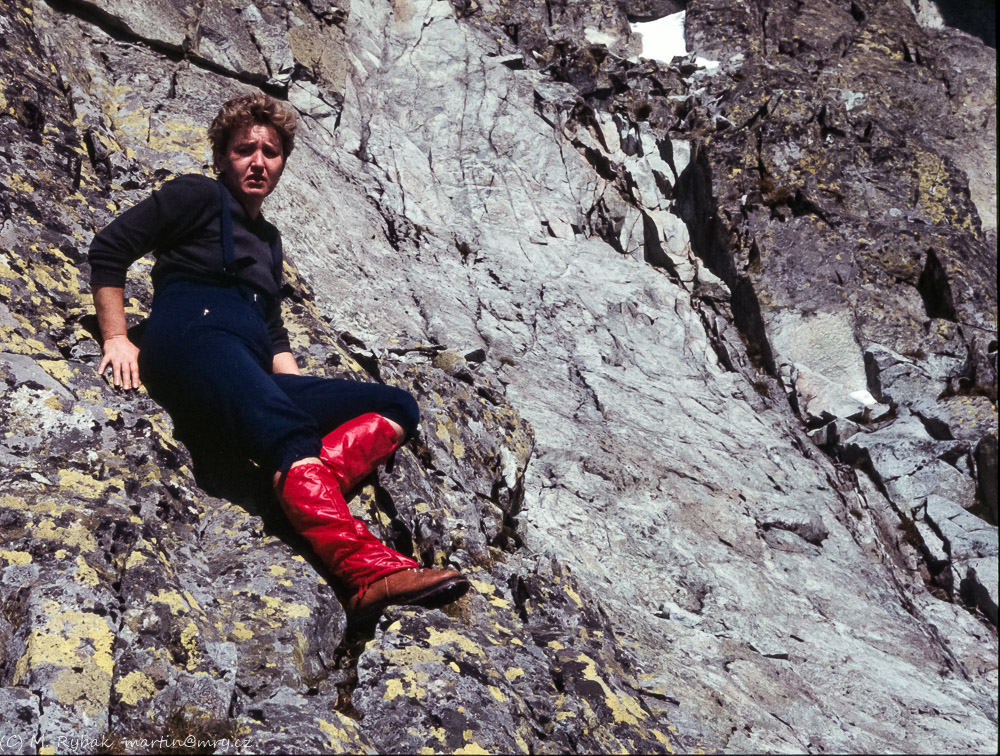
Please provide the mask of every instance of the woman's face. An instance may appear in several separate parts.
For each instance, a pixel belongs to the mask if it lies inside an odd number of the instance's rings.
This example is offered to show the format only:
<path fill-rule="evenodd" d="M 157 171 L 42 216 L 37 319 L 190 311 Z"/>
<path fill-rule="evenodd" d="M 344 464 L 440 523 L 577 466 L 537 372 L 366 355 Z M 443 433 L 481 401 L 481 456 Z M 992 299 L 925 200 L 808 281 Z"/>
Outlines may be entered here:
<path fill-rule="evenodd" d="M 281 176 L 285 163 L 281 139 L 276 129 L 272 125 L 252 124 L 238 130 L 230 137 L 226 151 L 219 159 L 216 166 L 224 183 L 252 216 L 256 216 L 264 199 L 274 190 Z"/>

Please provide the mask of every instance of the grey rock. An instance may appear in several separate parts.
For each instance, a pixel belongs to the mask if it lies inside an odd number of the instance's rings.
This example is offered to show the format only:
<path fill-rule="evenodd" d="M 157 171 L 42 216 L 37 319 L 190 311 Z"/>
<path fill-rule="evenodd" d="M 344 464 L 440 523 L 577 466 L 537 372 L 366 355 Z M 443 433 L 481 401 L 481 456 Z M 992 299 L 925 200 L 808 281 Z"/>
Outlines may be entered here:
<path fill-rule="evenodd" d="M 367 752 L 476 749 L 543 752 L 996 751 L 996 530 L 970 513 L 991 500 L 984 472 L 995 466 L 995 250 L 988 226 L 989 182 L 970 167 L 995 163 L 995 145 L 975 133 L 994 105 L 990 51 L 959 32 L 923 30 L 902 1 L 802 8 L 704 0 L 687 7 L 689 57 L 667 65 L 640 60 L 627 23 L 636 3 L 528 3 L 323 1 L 190 6 L 165 0 L 152 7 L 104 4 L 105 15 L 41 3 L 3 15 L 2 218 L 0 327 L 4 338 L 0 512 L 3 681 L 47 736 L 140 737 L 168 731 L 253 741 L 246 750 Z M 428 565 L 458 565 L 475 580 L 468 596 L 443 610 L 391 609 L 359 644 L 322 569 L 283 522 L 253 470 L 206 478 L 172 437 L 169 419 L 143 394 L 118 394 L 93 372 L 98 360 L 82 263 L 90 234 L 164 178 L 211 169 L 203 129 L 225 99 L 258 83 L 287 98 L 302 116 L 297 149 L 266 212 L 283 230 L 294 297 L 285 316 L 306 372 L 388 382 L 414 391 L 423 409 L 420 438 L 349 504 L 378 534 Z M 149 308 L 148 260 L 129 277 L 129 325 Z"/>
<path fill-rule="evenodd" d="M 997 552 L 997 537 L 996 530 L 955 503 L 938 495 L 932 494 L 926 498 L 924 506 L 924 517 L 933 524 L 948 545 L 948 551 L 951 556 L 958 560 L 980 557 L 990 557 Z"/>
<path fill-rule="evenodd" d="M 265 700 L 254 702 L 247 713 L 240 715 L 236 722 L 237 735 L 232 738 L 233 743 L 238 738 L 250 746 L 243 752 L 305 754 L 331 751 L 373 754 L 377 752 L 356 721 L 331 707 L 329 700 L 323 696 L 306 696 L 285 688 Z"/>
<path fill-rule="evenodd" d="M 0 368 L 3 372 L 5 380 L 5 391 L 30 382 L 41 388 L 46 389 L 57 396 L 60 401 L 65 400 L 71 402 L 76 398 L 65 387 L 42 369 L 36 361 L 25 355 L 0 353 Z"/>
<path fill-rule="evenodd" d="M 286 31 L 287 23 L 286 13 L 280 7 L 262 3 L 260 7 L 251 2 L 242 8 L 242 18 L 266 65 L 269 84 L 287 85 L 291 79 L 294 67 L 294 58 Z"/>
<path fill-rule="evenodd" d="M 218 0 L 206 0 L 201 6 L 198 21 L 196 43 L 192 45 L 192 51 L 238 75 L 263 79 L 268 76 L 269 68 L 253 35 L 253 27 L 247 5 L 222 2 Z"/>
<path fill-rule="evenodd" d="M 197 23 L 194 5 L 183 3 L 165 5 L 155 0 L 144 0 L 140 2 L 133 2 L 122 0 L 98 0 L 83 5 L 99 9 L 110 21 L 112 26 L 120 28 L 133 35 L 174 50 L 182 49 L 193 26 Z"/>
<path fill-rule="evenodd" d="M 796 403 L 808 423 L 857 416 L 869 417 L 878 403 L 868 390 L 868 381 L 861 352 L 855 340 L 853 322 L 847 313 L 818 313 L 805 318 L 794 312 L 775 313 L 769 327 L 772 347 L 777 361 L 791 364 L 796 375 L 795 381 Z M 884 408 L 873 411 L 885 415 Z"/>
<path fill-rule="evenodd" d="M 978 607 L 990 621 L 996 624 L 998 619 L 998 595 L 997 591 L 998 577 L 997 559 L 993 556 L 972 558 L 964 561 L 964 566 L 968 568 L 960 584 L 960 589 L 969 603 Z"/>
<path fill-rule="evenodd" d="M 641 21 L 654 20 L 684 10 L 685 3 L 677 0 L 629 0 L 625 4 L 625 8 L 630 20 Z"/>
<path fill-rule="evenodd" d="M 5 687 L 0 689 L 0 753 L 7 755 L 34 753 L 41 744 L 37 742 L 38 734 L 39 705 L 37 696 L 30 691 L 20 687 Z"/>
<path fill-rule="evenodd" d="M 995 526 L 998 521 L 997 488 L 998 482 L 997 467 L 997 437 L 994 435 L 983 438 L 976 446 L 974 456 L 976 463 L 979 488 L 977 502 L 978 514 Z"/>
<path fill-rule="evenodd" d="M 913 10 L 916 20 L 923 26 L 934 29 L 943 30 L 959 29 L 980 38 L 989 46 L 995 48 L 995 28 L 996 10 L 995 5 L 985 0 L 971 0 L 967 2 L 951 2 L 947 0 L 906 0 L 906 4 Z"/>

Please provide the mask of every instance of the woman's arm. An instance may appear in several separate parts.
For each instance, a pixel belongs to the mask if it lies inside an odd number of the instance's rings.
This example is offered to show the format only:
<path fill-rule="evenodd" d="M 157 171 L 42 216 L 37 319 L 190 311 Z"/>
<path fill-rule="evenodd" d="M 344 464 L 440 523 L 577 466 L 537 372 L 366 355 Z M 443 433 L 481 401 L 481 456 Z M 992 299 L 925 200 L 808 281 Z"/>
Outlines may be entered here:
<path fill-rule="evenodd" d="M 114 385 L 128 389 L 137 388 L 140 382 L 137 361 L 138 349 L 127 337 L 123 295 L 128 269 L 133 262 L 158 246 L 168 246 L 179 237 L 204 224 L 217 208 L 217 184 L 206 177 L 189 174 L 168 182 L 149 197 L 126 211 L 94 236 L 88 254 L 91 270 L 90 281 L 103 344 L 103 356 L 99 369 L 100 374 L 111 365 Z"/>
<path fill-rule="evenodd" d="M 112 368 L 114 385 L 127 389 L 138 388 L 140 384 L 137 357 L 139 350 L 128 338 L 124 306 L 124 288 L 104 285 L 93 287 L 93 297 L 103 343 L 103 357 L 98 370 L 101 375 L 109 364 Z"/>
<path fill-rule="evenodd" d="M 274 373 L 281 373 L 297 375 L 301 375 L 301 372 L 291 352 L 285 351 L 277 353 L 273 356 L 272 369 Z"/>

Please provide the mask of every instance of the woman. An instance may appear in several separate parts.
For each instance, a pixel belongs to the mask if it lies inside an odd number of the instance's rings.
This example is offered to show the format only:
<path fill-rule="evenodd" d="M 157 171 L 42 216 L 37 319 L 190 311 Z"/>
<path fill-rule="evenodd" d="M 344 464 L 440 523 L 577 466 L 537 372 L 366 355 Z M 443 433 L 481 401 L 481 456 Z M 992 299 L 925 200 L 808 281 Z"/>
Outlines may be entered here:
<path fill-rule="evenodd" d="M 208 129 L 218 181 L 192 174 L 172 180 L 96 234 L 90 249 L 91 284 L 104 347 L 99 372 L 111 366 L 114 384 L 129 390 L 144 382 L 151 396 L 171 413 L 177 430 L 209 427 L 273 475 L 273 485 L 287 517 L 351 594 L 345 608 L 355 620 L 375 615 L 389 604 L 438 604 L 465 593 L 469 583 L 458 571 L 421 569 L 416 562 L 383 545 L 349 511 L 343 496 L 415 432 L 419 416 L 415 401 L 407 392 L 383 385 L 301 376 L 279 314 L 282 260 L 280 234 L 260 213 L 263 201 L 275 188 L 294 145 L 295 115 L 271 97 L 258 93 L 235 98 L 224 105 Z M 123 298 L 127 267 L 150 250 L 157 257 L 152 273 L 155 298 L 139 350 L 127 337 Z"/>

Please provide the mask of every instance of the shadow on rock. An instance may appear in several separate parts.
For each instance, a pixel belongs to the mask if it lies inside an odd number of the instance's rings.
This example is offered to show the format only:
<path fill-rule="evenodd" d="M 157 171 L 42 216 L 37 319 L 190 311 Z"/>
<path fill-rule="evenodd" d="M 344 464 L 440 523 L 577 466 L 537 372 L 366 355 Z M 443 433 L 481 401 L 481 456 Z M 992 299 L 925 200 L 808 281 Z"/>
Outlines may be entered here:
<path fill-rule="evenodd" d="M 946 25 L 956 28 L 982 39 L 985 44 L 996 49 L 996 0 L 932 0 Z"/>

